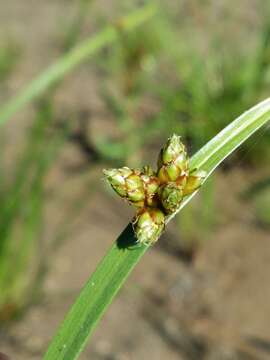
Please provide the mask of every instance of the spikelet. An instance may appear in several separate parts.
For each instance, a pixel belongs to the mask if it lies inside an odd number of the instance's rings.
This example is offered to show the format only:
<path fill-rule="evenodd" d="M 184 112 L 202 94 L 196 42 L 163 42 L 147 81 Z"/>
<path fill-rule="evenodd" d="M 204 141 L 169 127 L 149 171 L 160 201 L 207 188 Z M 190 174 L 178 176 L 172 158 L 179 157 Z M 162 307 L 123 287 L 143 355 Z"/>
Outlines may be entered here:
<path fill-rule="evenodd" d="M 161 234 L 165 227 L 165 215 L 160 209 L 156 208 L 144 208 L 139 211 L 136 216 L 133 222 L 133 226 L 136 237 L 137 237 L 138 243 L 146 245 L 151 245 L 156 242 Z"/>
<path fill-rule="evenodd" d="M 116 192 L 120 196 L 125 199 L 131 204 L 137 207 L 152 206 L 157 206 L 157 199 L 156 194 L 158 190 L 159 186 L 159 180 L 154 174 L 153 170 L 149 166 L 145 166 L 142 170 L 138 169 L 132 169 L 125 167 L 118 169 L 109 169 L 103 170 L 103 172 L 113 188 Z"/>
<path fill-rule="evenodd" d="M 191 171 L 187 179 L 186 184 L 183 191 L 183 195 L 186 196 L 191 194 L 195 191 L 201 186 L 203 182 L 206 177 L 207 173 L 205 171 L 201 170 L 194 170 L 192 171 Z"/>
<path fill-rule="evenodd" d="M 146 166 L 141 169 L 131 169 L 127 167 L 123 167 L 118 169 L 107 169 L 103 171 L 108 181 L 117 194 L 119 195 L 137 208 L 137 213 L 133 221 L 133 227 L 138 243 L 150 245 L 156 242 L 165 227 L 165 220 L 166 216 L 176 212 L 184 198 L 197 190 L 202 184 L 207 175 L 205 171 L 196 169 L 190 170 L 189 161 L 185 146 L 181 141 L 179 136 L 174 134 L 168 140 L 160 152 L 159 156 L 157 173 L 154 172 L 150 166 Z"/>
<path fill-rule="evenodd" d="M 188 160 L 186 150 L 184 144 L 181 142 L 180 137 L 174 134 L 172 137 L 170 137 L 165 145 L 161 150 L 158 161 L 158 177 L 161 183 L 165 183 L 175 181 L 180 177 L 187 176 L 188 172 Z"/>
<path fill-rule="evenodd" d="M 178 185 L 174 182 L 169 182 L 169 183 L 162 185 L 159 190 L 159 198 L 163 208 L 167 214 L 170 214 L 176 211 L 183 199 L 183 187 L 179 185 Z"/>

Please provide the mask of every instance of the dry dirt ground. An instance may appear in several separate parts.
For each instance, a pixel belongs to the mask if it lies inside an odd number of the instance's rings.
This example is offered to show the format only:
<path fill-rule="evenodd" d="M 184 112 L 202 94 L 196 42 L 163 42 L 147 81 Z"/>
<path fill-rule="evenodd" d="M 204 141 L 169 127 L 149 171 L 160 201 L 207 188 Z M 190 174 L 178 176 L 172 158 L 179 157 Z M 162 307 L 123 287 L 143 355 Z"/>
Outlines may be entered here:
<path fill-rule="evenodd" d="M 240 202 L 236 195 L 244 182 L 250 182 L 245 173 L 233 171 L 218 177 L 218 186 L 216 206 L 223 209 L 223 219 L 196 252 L 192 262 L 186 262 L 176 253 L 167 250 L 166 244 L 172 244 L 177 248 L 181 239 L 173 224 L 158 245 L 150 250 L 139 264 L 99 325 L 90 344 L 81 356 L 82 360 L 135 360 L 160 359 L 229 360 L 270 359 L 270 288 L 268 284 L 270 272 L 270 243 L 269 230 L 259 228 L 254 222 L 252 209 L 248 204 Z M 85 208 L 81 211 L 72 231 L 61 246 L 49 257 L 49 271 L 45 282 L 42 300 L 28 309 L 21 320 L 4 328 L 0 333 L 0 352 L 6 353 L 14 360 L 32 360 L 40 359 L 57 327 L 88 277 L 131 216 L 131 210 L 107 192 L 103 183 L 99 181 Z M 23 55 L 19 65 L 11 79 L 6 94 L 1 94 L 1 101 L 12 94 L 56 57 L 55 45 L 61 22 L 72 13 L 74 7 L 72 1 L 10 0 L 1 2 L 0 20 L 3 33 L 16 38 L 23 47 Z M 80 168 L 83 162 L 80 152 L 74 145 L 66 145 L 48 178 L 48 202 L 46 217 L 47 228 L 44 238 L 49 243 L 54 230 L 54 224 L 62 214 L 70 197 L 79 195 L 87 190 L 88 183 L 85 179 L 85 172 L 71 172 L 70 169 Z M 84 83 L 85 70 L 81 69 L 66 80 L 64 89 L 60 89 L 58 96 L 59 107 L 63 108 L 71 103 L 94 108 L 99 106 L 93 90 L 96 78 L 87 72 L 89 83 Z M 20 139 L 20 130 L 25 124 L 24 119 L 32 113 L 30 108 L 14 118 L 13 123 L 7 126 L 7 134 L 15 145 Z M 97 178 L 101 177 L 101 168 L 90 169 Z"/>

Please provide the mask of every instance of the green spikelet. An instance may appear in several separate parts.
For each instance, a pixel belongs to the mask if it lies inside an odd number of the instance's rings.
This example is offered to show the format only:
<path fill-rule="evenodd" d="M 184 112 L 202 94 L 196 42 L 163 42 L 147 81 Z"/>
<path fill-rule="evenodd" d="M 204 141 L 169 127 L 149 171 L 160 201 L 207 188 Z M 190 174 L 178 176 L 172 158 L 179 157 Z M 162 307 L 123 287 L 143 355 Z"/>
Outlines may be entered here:
<path fill-rule="evenodd" d="M 159 180 L 154 174 L 153 170 L 148 166 L 141 169 L 132 169 L 125 167 L 118 169 L 109 169 L 103 170 L 103 172 L 113 188 L 117 194 L 129 201 L 129 203 L 137 207 L 152 206 L 157 206 L 157 199 L 156 194 L 158 190 L 159 186 Z"/>
<path fill-rule="evenodd" d="M 133 223 L 134 231 L 136 236 L 139 243 L 147 245 L 151 245 L 156 242 L 164 229 L 165 225 L 165 215 L 160 209 L 156 208 L 145 208 L 140 210 L 137 215 Z"/>
<path fill-rule="evenodd" d="M 154 172 L 150 166 L 145 166 L 141 175 L 144 187 L 145 197 L 143 206 L 153 207 L 157 206 L 158 202 L 157 193 L 159 188 L 160 182 L 158 178 L 154 175 Z"/>
<path fill-rule="evenodd" d="M 137 170 L 133 170 L 127 167 L 125 167 L 118 169 L 110 169 L 102 170 L 107 179 L 110 183 L 112 187 L 116 192 L 117 194 L 131 202 L 134 203 L 144 200 L 145 195 L 144 191 L 144 187 L 140 172 Z"/>
<path fill-rule="evenodd" d="M 205 171 L 201 170 L 194 170 L 190 172 L 190 174 L 187 179 L 186 184 L 184 187 L 183 195 L 186 196 L 191 194 L 199 188 L 202 184 L 207 174 Z"/>
<path fill-rule="evenodd" d="M 145 166 L 141 169 L 131 169 L 127 167 L 123 167 L 118 169 L 107 169 L 103 170 L 106 178 L 116 193 L 138 209 L 136 216 L 133 222 L 134 231 L 139 243 L 149 245 L 157 241 L 165 226 L 165 217 L 177 211 L 185 196 L 190 195 L 201 186 L 206 176 L 204 171 L 194 169 L 190 171 L 189 162 L 185 146 L 181 141 L 179 136 L 174 134 L 166 143 L 160 152 L 159 156 L 157 173 L 156 174 L 150 166 Z"/>
<path fill-rule="evenodd" d="M 166 213 L 170 214 L 176 211 L 180 204 L 183 199 L 183 187 L 173 182 L 171 182 L 161 186 L 159 190 L 159 195 L 160 201 Z"/>
<path fill-rule="evenodd" d="M 173 181 L 176 181 L 179 177 L 187 175 L 188 171 L 188 160 L 186 150 L 184 144 L 181 142 L 180 137 L 174 134 L 171 138 L 169 138 L 167 142 L 161 151 L 159 156 L 158 163 L 158 177 L 161 183 L 165 183 Z"/>

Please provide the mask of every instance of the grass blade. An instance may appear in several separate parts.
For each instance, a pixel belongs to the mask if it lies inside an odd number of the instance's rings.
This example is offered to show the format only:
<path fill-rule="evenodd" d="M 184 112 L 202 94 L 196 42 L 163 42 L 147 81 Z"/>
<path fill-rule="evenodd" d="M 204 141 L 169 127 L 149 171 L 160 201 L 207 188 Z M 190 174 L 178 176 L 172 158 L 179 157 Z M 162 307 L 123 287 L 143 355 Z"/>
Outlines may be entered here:
<path fill-rule="evenodd" d="M 119 32 L 128 32 L 133 30 L 149 19 L 155 12 L 154 7 L 150 6 L 146 6 L 125 17 L 120 19 L 118 26 L 114 25 L 109 26 L 94 36 L 80 44 L 61 58 L 54 64 L 52 65 L 39 76 L 35 79 L 24 89 L 16 96 L 3 106 L 0 112 L 0 125 L 4 123 L 19 110 L 25 105 L 41 94 L 51 86 L 64 77 L 64 75 L 71 71 L 77 66 L 103 48 L 117 40 Z"/>
<path fill-rule="evenodd" d="M 191 158 L 191 168 L 196 168 L 204 170 L 207 172 L 207 179 L 219 164 L 235 150 L 256 131 L 261 127 L 267 123 L 270 118 L 270 97 L 245 112 L 226 127 L 204 146 Z M 180 207 L 177 212 L 168 217 L 167 221 L 170 221 L 191 199 L 196 193 L 196 192 L 189 196 L 182 202 Z"/>
<path fill-rule="evenodd" d="M 62 359 L 69 360 L 77 358 L 89 336 L 94 329 L 98 321 L 129 274 L 146 250 L 147 246 L 128 248 L 128 244 L 134 244 L 135 240 L 131 224 L 129 224 L 103 259 L 95 272 L 91 277 L 84 288 L 68 316 L 62 328 L 51 345 L 44 359 L 53 359 L 58 360 Z"/>
<path fill-rule="evenodd" d="M 77 358 L 82 350 L 88 338 L 106 309 L 113 299 L 115 295 L 122 285 L 130 272 L 134 267 L 147 249 L 147 246 L 134 246 L 135 239 L 133 233 L 132 227 L 130 223 L 117 240 L 89 280 L 64 321 L 58 333 L 54 338 L 43 360 L 72 360 Z M 191 159 L 192 167 L 200 168 L 206 170 L 209 176 L 215 168 L 243 142 L 270 119 L 270 99 L 267 99 L 246 112 L 234 121 L 217 135 L 198 152 Z M 193 195 L 186 199 L 181 208 L 187 204 L 191 199 Z M 169 221 L 175 214 L 167 219 Z"/>

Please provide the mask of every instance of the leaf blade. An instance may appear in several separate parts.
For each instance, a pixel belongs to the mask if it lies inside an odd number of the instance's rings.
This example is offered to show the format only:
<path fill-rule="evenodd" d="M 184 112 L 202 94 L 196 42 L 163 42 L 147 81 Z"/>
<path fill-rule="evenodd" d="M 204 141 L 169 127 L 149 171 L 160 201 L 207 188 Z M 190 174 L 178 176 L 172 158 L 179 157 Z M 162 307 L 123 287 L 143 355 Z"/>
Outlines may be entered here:
<path fill-rule="evenodd" d="M 209 159 L 211 161 L 206 165 L 207 169 L 210 173 L 216 168 L 225 157 L 227 157 L 249 137 L 270 119 L 270 98 L 268 98 L 242 114 L 225 128 L 192 157 L 191 162 L 192 167 L 204 168 L 204 166 Z M 222 147 L 222 151 L 217 154 L 218 150 Z M 213 155 L 218 154 L 218 159 Z"/>
<path fill-rule="evenodd" d="M 97 323 L 127 277 L 136 264 L 147 249 L 147 246 L 136 246 L 130 249 L 125 245 L 132 244 L 136 241 L 131 224 L 129 224 L 116 241 L 101 262 L 94 273 L 90 278 L 80 294 L 68 317 L 66 319 L 55 340 L 52 344 L 45 356 L 43 360 L 54 359 L 60 360 L 62 359 L 69 360 L 76 359 L 82 350 L 84 345 L 94 329 Z M 91 306 L 88 305 L 91 301 Z"/>

